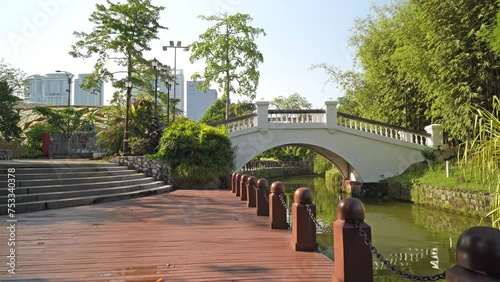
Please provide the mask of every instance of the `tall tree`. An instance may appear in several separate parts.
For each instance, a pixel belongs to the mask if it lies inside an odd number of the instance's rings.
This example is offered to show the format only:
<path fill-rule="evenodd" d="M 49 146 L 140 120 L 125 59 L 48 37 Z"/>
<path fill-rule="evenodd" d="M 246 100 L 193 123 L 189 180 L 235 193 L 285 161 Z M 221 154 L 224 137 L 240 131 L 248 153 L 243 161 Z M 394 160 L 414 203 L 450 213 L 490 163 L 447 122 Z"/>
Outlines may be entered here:
<path fill-rule="evenodd" d="M 272 105 L 278 108 L 279 109 L 310 109 L 312 108 L 312 104 L 306 98 L 295 92 L 295 93 L 287 97 L 283 96 L 279 96 L 274 98 L 270 103 Z"/>
<path fill-rule="evenodd" d="M 71 55 L 76 58 L 89 58 L 97 56 L 93 72 L 86 80 L 82 87 L 86 89 L 97 89 L 101 83 L 111 81 L 114 88 L 121 89 L 115 92 L 113 101 L 119 101 L 118 94 L 123 92 L 125 88 L 125 82 L 122 78 L 125 73 L 126 78 L 132 80 L 135 87 L 150 85 L 151 73 L 144 75 L 144 69 L 151 69 L 150 61 L 144 59 L 143 52 L 151 50 L 149 45 L 150 41 L 158 38 L 159 29 L 167 29 L 159 24 L 160 11 L 164 10 L 164 6 L 153 6 L 150 0 L 128 0 L 125 4 L 112 2 L 107 0 L 107 5 L 96 4 L 96 10 L 91 14 L 89 21 L 95 25 L 91 33 L 81 32 L 74 32 L 75 36 L 80 39 L 72 47 Z M 113 72 L 110 68 L 119 68 Z"/>
<path fill-rule="evenodd" d="M 222 14 L 209 16 L 199 16 L 199 18 L 215 23 L 199 36 L 199 40 L 194 42 L 190 46 L 192 53 L 190 59 L 191 63 L 205 58 L 206 66 L 203 74 L 197 72 L 192 75 L 192 79 L 196 80 L 203 78 L 205 82 L 196 86 L 206 92 L 209 88 L 211 83 L 215 82 L 219 84 L 219 89 L 225 93 L 226 101 L 226 119 L 229 118 L 230 110 L 230 93 L 236 93 L 254 99 L 259 80 L 260 74 L 257 68 L 259 63 L 263 63 L 263 56 L 254 40 L 261 34 L 265 36 L 265 29 L 253 27 L 247 24 L 253 19 L 247 14 L 241 14 L 229 15 L 226 13 Z"/>

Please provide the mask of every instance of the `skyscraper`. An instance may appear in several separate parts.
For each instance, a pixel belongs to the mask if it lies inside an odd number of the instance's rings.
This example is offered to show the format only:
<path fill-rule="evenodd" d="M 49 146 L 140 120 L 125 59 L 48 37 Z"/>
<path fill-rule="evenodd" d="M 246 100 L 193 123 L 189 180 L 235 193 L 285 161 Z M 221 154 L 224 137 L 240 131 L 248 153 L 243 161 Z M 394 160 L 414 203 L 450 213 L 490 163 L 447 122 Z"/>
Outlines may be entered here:
<path fill-rule="evenodd" d="M 173 99 L 178 99 L 177 108 L 178 109 L 182 111 L 182 115 L 186 115 L 186 111 L 184 107 L 184 100 L 185 102 L 184 93 L 184 76 L 182 68 L 177 70 L 176 79 L 176 83 L 175 88 L 172 85 L 172 91 L 170 94 L 170 98 Z"/>
<path fill-rule="evenodd" d="M 199 121 L 203 116 L 208 108 L 214 103 L 217 98 L 217 91 L 214 89 L 210 89 L 205 93 L 195 87 L 199 84 L 204 83 L 204 81 L 187 81 L 186 104 L 186 113 L 188 118 L 195 121 Z"/>
<path fill-rule="evenodd" d="M 72 94 L 73 96 L 73 105 L 82 106 L 86 106 L 103 105 L 104 101 L 104 86 L 101 82 L 100 89 L 92 91 L 83 90 L 80 86 L 84 81 L 85 77 L 89 76 L 91 74 L 79 74 L 77 79 L 75 79 L 74 84 L 74 90 Z"/>

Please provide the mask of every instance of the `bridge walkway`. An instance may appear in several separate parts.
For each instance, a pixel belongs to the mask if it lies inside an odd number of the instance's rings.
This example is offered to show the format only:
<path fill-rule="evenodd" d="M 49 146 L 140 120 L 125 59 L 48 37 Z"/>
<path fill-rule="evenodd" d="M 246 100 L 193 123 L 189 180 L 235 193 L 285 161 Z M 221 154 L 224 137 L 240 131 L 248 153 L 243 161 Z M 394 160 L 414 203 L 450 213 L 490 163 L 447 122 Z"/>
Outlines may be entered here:
<path fill-rule="evenodd" d="M 246 208 L 246 204 L 229 191 L 211 190 L 178 190 L 167 194 L 108 203 L 21 214 L 17 215 L 16 232 L 16 275 L 8 274 L 4 265 L 0 270 L 0 280 L 17 281 L 200 281 L 332 281 L 333 262 L 319 252 L 294 252 L 290 245 L 291 232 L 287 230 L 271 230 L 268 225 L 268 217 L 257 217 L 255 208 Z M 0 228 L 4 229 L 8 218 L 0 215 Z M 7 242 L 7 232 L 0 232 L 0 242 Z M 5 244 L 0 250 L 0 256 L 6 259 Z"/>

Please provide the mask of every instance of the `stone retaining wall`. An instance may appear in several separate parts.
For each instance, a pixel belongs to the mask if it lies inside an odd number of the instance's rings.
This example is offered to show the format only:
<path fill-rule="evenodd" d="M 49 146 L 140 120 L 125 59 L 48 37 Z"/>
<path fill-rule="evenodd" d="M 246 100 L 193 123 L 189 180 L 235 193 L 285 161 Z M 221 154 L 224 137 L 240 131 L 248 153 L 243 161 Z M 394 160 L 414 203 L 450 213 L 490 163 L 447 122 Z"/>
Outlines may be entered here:
<path fill-rule="evenodd" d="M 159 180 L 164 181 L 168 184 L 172 183 L 168 177 L 167 166 L 162 164 L 159 160 L 152 160 L 145 156 L 114 156 L 110 161 L 110 162 L 128 166 L 129 169 L 135 169 L 136 171 L 145 173 L 149 177 L 154 177 L 155 180 Z"/>
<path fill-rule="evenodd" d="M 1 149 L 0 150 L 0 160 L 11 160 L 12 158 L 12 152 L 11 150 Z"/>
<path fill-rule="evenodd" d="M 386 183 L 387 196 L 393 199 L 406 201 L 410 201 L 417 204 L 421 204 L 452 211 L 457 213 L 482 217 L 487 213 L 491 211 L 491 202 L 493 195 L 488 192 L 464 189 L 452 188 L 443 188 L 422 184 L 416 184 Z"/>

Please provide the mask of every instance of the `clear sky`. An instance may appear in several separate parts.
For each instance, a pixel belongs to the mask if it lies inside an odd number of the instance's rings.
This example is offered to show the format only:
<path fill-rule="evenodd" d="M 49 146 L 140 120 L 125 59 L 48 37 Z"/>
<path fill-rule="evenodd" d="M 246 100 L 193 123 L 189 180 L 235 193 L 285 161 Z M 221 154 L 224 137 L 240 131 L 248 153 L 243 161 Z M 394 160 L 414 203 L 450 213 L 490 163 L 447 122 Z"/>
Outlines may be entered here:
<path fill-rule="evenodd" d="M 146 54 L 147 59 L 155 57 L 160 61 L 173 67 L 174 59 L 174 50 L 162 51 L 162 46 L 167 45 L 170 40 L 181 41 L 186 46 L 207 29 L 207 22 L 197 18 L 198 15 L 210 15 L 221 12 L 250 14 L 254 20 L 251 25 L 265 29 L 267 36 L 258 38 L 257 44 L 264 57 L 264 63 L 259 66 L 261 75 L 256 99 L 270 100 L 274 97 L 281 95 L 287 96 L 296 92 L 308 99 L 315 108 L 320 108 L 327 99 L 342 96 L 341 90 L 332 85 L 323 85 L 328 78 L 322 70 L 309 70 L 311 65 L 324 62 L 335 65 L 343 69 L 350 69 L 352 65 L 352 58 L 347 45 L 355 19 L 369 14 L 372 4 L 382 5 L 390 0 L 312 0 L 308 1 L 286 0 L 153 0 L 153 4 L 167 7 L 161 14 L 160 23 L 169 28 L 160 32 L 160 40 L 151 42 L 152 51 Z M 74 59 L 68 53 L 70 46 L 77 40 L 73 35 L 74 31 L 90 32 L 93 26 L 88 20 L 97 3 L 106 3 L 102 0 L 0 0 L 0 9 L 2 13 L 0 57 L 13 66 L 21 69 L 29 75 L 51 73 L 58 69 L 68 71 L 74 74 L 91 72 L 95 60 Z M 189 64 L 189 53 L 178 49 L 177 54 L 177 69 L 184 69 L 186 80 L 196 71 L 203 71 L 203 63 Z M 105 87 L 105 102 L 111 98 L 112 89 Z"/>

